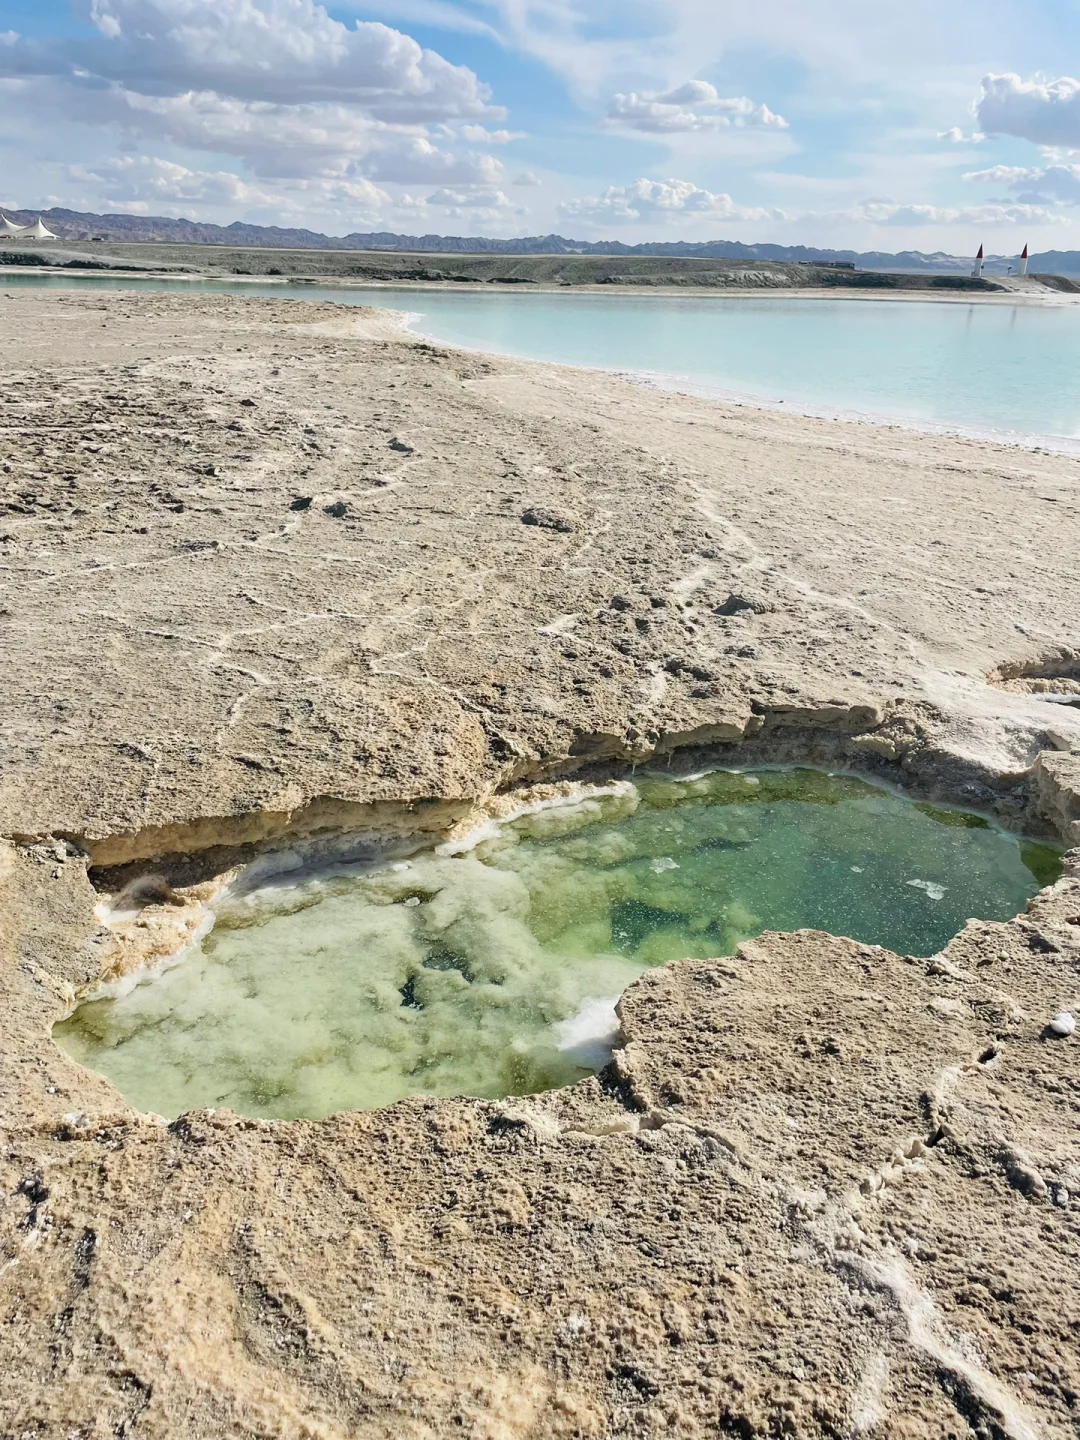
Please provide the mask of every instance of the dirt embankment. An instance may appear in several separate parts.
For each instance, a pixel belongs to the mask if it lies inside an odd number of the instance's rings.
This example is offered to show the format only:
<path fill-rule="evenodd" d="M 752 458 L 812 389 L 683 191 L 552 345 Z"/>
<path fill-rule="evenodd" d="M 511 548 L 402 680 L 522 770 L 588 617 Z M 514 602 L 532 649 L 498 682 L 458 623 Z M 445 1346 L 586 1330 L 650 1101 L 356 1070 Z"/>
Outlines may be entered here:
<path fill-rule="evenodd" d="M 590 1437 L 1071 1437 L 1077 1432 L 1080 1310 L 1069 1277 L 1080 1242 L 1077 1043 L 1046 1032 L 1053 1013 L 1080 1005 L 1080 874 L 1075 867 L 1011 924 L 971 923 L 940 958 L 915 959 L 815 933 L 761 937 L 731 959 L 666 966 L 633 987 L 622 1003 L 623 1042 L 608 1072 L 571 1090 L 514 1102 L 420 1101 L 319 1123 L 266 1123 L 208 1111 L 167 1126 L 135 1111 L 51 1044 L 50 1027 L 101 973 L 110 939 L 95 908 L 101 866 L 145 867 L 184 882 L 300 834 L 452 822 L 482 797 L 554 775 L 598 775 L 648 758 L 799 760 L 851 766 L 1080 845 L 1080 573 L 1080 467 L 1071 459 L 960 440 L 769 414 L 644 390 L 613 377 L 493 360 L 409 341 L 378 313 L 230 297 L 32 293 L 0 300 L 7 354 L 17 354 L 0 415 L 0 632 L 5 678 L 0 794 L 0 1434 L 45 1436 Z"/>
<path fill-rule="evenodd" d="M 294 250 L 180 244 L 64 241 L 62 245 L 26 243 L 0 250 L 0 265 L 80 269 L 93 268 L 145 270 L 169 269 L 212 276 L 293 277 L 361 283 L 423 283 L 515 285 L 553 287 L 612 286 L 659 288 L 784 290 L 814 288 L 841 290 L 994 293 L 1002 288 L 992 281 L 952 275 L 920 275 L 861 271 L 837 265 L 637 256 L 511 256 L 431 253 Z"/>

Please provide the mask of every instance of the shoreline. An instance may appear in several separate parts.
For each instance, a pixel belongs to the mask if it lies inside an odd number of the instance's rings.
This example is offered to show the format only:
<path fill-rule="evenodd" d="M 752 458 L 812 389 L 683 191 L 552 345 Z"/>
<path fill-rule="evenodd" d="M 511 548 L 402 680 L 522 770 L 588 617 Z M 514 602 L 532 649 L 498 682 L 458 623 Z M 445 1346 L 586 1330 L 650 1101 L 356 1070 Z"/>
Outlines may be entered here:
<path fill-rule="evenodd" d="M 690 396 L 720 405 L 884 429 L 897 429 L 914 433 L 957 438 L 1041 453 L 1050 453 L 1080 459 L 1080 437 L 999 430 L 923 418 L 851 410 L 786 399 L 777 399 L 724 388 L 668 372 L 549 361 L 514 352 L 473 347 L 418 328 L 425 317 L 417 312 L 389 311 L 401 317 L 402 332 L 429 342 L 449 346 L 464 353 L 537 365 L 551 365 L 585 374 L 604 374 L 667 393 Z"/>
<path fill-rule="evenodd" d="M 300 294 L 283 294 L 284 299 L 300 301 L 323 290 L 352 290 L 375 294 L 385 290 L 487 295 L 574 295 L 709 299 L 718 301 L 763 300 L 865 300 L 877 302 L 1015 305 L 1053 308 L 1080 303 L 1080 295 L 950 295 L 940 292 L 859 293 L 821 289 L 786 290 L 768 289 L 722 292 L 710 288 L 691 292 L 686 288 L 530 285 L 527 289 L 466 289 L 449 282 L 297 281 L 290 277 L 251 277 L 169 276 L 138 274 L 62 275 L 63 285 L 34 284 L 42 278 L 19 272 L 27 282 L 15 290 L 89 290 L 98 279 L 146 282 L 153 288 L 174 283 L 197 286 L 256 285 L 298 289 Z M 538 365 L 557 365 L 584 373 L 615 375 L 636 384 L 732 406 L 858 425 L 978 441 L 1023 450 L 1080 458 L 1080 436 L 1014 431 L 903 414 L 846 409 L 841 406 L 762 395 L 715 385 L 676 373 L 548 360 L 521 353 L 468 345 L 419 328 L 424 318 L 419 312 L 385 310 L 407 334 L 474 355 L 484 355 Z M 0 269 L 0 290 L 5 275 L 19 268 Z M 208 290 L 203 293 L 224 294 L 228 291 Z"/>

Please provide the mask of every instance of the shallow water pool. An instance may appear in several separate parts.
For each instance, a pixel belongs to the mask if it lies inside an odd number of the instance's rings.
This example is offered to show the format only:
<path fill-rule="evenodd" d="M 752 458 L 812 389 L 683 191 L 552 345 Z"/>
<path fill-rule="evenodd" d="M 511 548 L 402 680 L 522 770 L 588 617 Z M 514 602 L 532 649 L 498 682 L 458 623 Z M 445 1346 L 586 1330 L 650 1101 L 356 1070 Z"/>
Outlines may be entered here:
<path fill-rule="evenodd" d="M 918 956 L 935 953 L 972 917 L 1006 919 L 1061 870 L 1056 850 L 1021 840 L 975 815 L 918 804 L 859 779 L 807 770 L 764 770 L 752 773 L 720 771 L 687 780 L 654 777 L 616 785 L 606 794 L 520 816 L 465 853 L 420 852 L 407 860 L 293 875 L 254 891 L 223 896 L 212 933 L 173 967 L 118 996 L 91 1000 L 55 1028 L 54 1036 L 76 1059 L 111 1078 L 133 1105 L 170 1117 L 202 1106 L 228 1106 L 251 1117 L 322 1117 L 340 1109 L 379 1107 L 411 1094 L 505 1096 L 570 1083 L 605 1063 L 615 1031 L 614 1002 L 643 970 L 677 958 L 722 956 L 765 929 L 819 928 Z"/>

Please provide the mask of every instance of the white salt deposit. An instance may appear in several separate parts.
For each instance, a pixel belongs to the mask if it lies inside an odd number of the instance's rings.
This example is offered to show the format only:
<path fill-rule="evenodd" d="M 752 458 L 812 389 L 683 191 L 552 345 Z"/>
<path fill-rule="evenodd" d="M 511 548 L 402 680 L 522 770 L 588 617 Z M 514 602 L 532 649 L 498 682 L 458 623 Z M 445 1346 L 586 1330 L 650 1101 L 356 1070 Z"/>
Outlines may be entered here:
<path fill-rule="evenodd" d="M 609 1061 L 619 1034 L 619 1021 L 615 1008 L 620 996 L 586 997 L 575 1014 L 553 1027 L 557 1048 L 561 1054 L 583 1068 L 599 1069 Z"/>
<path fill-rule="evenodd" d="M 1048 1027 L 1052 1033 L 1063 1038 L 1069 1036 L 1074 1032 L 1076 1025 L 1075 1017 L 1069 1012 L 1063 1011 L 1057 1014 L 1050 1022 Z"/>
<path fill-rule="evenodd" d="M 909 886 L 924 891 L 930 900 L 937 901 L 943 899 L 947 888 L 935 882 L 918 879 L 914 879 L 906 882 Z"/>

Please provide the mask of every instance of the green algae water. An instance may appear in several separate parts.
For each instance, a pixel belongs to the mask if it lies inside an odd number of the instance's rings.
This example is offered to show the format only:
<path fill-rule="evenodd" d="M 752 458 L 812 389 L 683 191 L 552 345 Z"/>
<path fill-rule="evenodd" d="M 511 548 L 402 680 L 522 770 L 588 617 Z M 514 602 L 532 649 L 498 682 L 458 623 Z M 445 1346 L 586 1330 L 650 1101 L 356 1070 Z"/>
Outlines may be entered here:
<path fill-rule="evenodd" d="M 677 958 L 722 956 L 765 929 L 818 928 L 919 956 L 938 952 L 969 918 L 1006 919 L 1061 871 L 1056 850 L 1017 839 L 976 815 L 917 804 L 859 779 L 807 770 L 764 770 L 750 774 L 721 771 L 686 780 L 649 777 L 503 823 L 465 853 L 419 852 L 407 859 L 288 874 L 255 890 L 229 892 L 217 904 L 214 930 L 170 968 L 123 993 L 90 1000 L 53 1033 L 74 1058 L 111 1078 L 133 1105 L 170 1117 L 203 1106 L 227 1106 L 249 1116 L 319 1118 L 339 1110 L 383 1106 L 410 1094 L 507 1096 L 568 1084 L 605 1064 L 618 1028 L 613 1006 L 624 989 L 646 969 Z"/>

